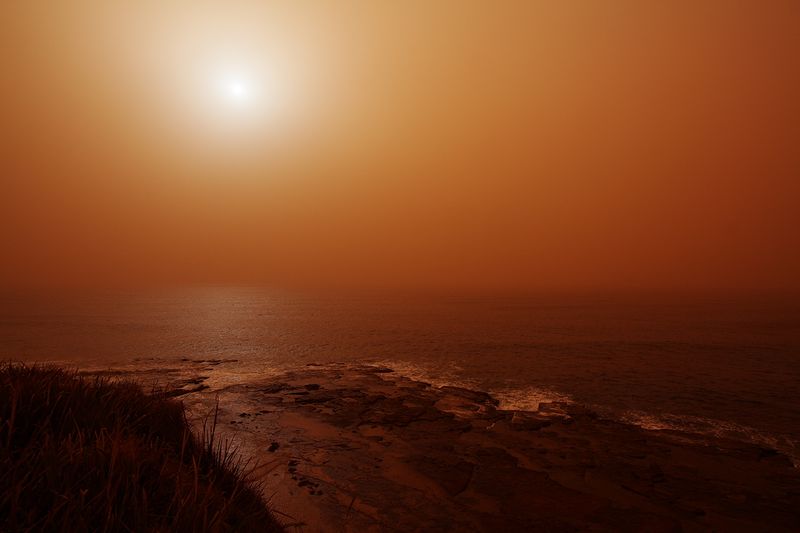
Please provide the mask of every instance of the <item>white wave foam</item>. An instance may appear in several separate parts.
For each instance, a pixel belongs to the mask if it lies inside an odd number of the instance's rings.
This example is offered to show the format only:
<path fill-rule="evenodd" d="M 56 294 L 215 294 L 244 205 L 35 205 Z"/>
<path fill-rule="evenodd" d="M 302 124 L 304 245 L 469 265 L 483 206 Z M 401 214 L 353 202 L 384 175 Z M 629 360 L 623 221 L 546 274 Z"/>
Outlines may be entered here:
<path fill-rule="evenodd" d="M 370 362 L 371 365 L 385 367 L 392 369 L 398 375 L 416 381 L 427 383 L 435 387 L 453 386 L 476 390 L 480 390 L 476 381 L 467 379 L 462 376 L 463 369 L 457 365 L 451 364 L 446 368 L 422 365 L 413 363 L 383 360 Z"/>
<path fill-rule="evenodd" d="M 527 387 L 522 389 L 509 389 L 493 390 L 489 393 L 500 402 L 499 407 L 505 410 L 528 411 L 538 411 L 542 403 L 559 402 L 572 403 L 572 399 L 568 395 L 546 388 Z"/>
<path fill-rule="evenodd" d="M 770 435 L 751 427 L 738 424 L 732 422 L 704 417 L 666 413 L 662 414 L 654 414 L 641 411 L 632 410 L 620 414 L 618 418 L 622 422 L 638 426 L 648 430 L 673 430 L 700 436 L 708 436 L 745 442 L 777 450 L 787 455 L 796 467 L 800 467 L 800 442 L 788 437 Z"/>
<path fill-rule="evenodd" d="M 399 375 L 413 380 L 428 383 L 436 387 L 452 386 L 465 388 L 473 390 L 485 390 L 478 381 L 464 378 L 462 374 L 463 369 L 457 365 L 450 365 L 446 368 L 436 367 L 404 362 L 382 360 L 373 362 L 374 366 L 384 366 L 390 368 Z M 506 410 L 529 411 L 537 411 L 542 403 L 557 402 L 572 403 L 572 399 L 567 395 L 547 388 L 530 387 L 516 388 L 491 389 L 486 391 L 499 401 L 499 408 Z"/>

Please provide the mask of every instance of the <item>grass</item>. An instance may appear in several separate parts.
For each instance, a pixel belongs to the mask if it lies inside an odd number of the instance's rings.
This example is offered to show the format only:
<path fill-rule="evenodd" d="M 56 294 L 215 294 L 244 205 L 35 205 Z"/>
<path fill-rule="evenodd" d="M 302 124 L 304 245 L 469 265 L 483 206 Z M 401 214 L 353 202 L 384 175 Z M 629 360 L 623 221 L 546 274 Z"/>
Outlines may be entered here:
<path fill-rule="evenodd" d="M 0 531 L 219 531 L 282 531 L 230 449 L 214 441 L 214 424 L 198 437 L 191 432 L 182 404 L 158 394 L 147 394 L 136 384 L 82 376 L 58 368 L 0 364 Z"/>

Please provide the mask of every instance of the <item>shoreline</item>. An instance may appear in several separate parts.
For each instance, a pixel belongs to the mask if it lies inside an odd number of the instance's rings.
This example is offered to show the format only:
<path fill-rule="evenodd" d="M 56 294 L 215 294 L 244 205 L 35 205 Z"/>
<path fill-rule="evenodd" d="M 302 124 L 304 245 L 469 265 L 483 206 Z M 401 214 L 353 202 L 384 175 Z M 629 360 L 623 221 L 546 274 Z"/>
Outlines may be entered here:
<path fill-rule="evenodd" d="M 556 403 L 564 403 L 593 411 L 599 416 L 608 420 L 626 425 L 630 425 L 649 431 L 672 431 L 683 434 L 695 436 L 697 441 L 719 439 L 736 441 L 761 447 L 773 449 L 788 457 L 796 468 L 800 468 L 800 442 L 788 436 L 775 435 L 737 422 L 685 414 L 657 413 L 636 409 L 621 411 L 613 409 L 598 403 L 587 404 L 574 399 L 568 394 L 545 387 L 533 387 L 498 389 L 481 387 L 474 381 L 454 378 L 436 379 L 427 372 L 420 370 L 413 365 L 396 363 L 387 359 L 364 364 L 391 368 L 397 375 L 439 388 L 451 386 L 488 394 L 499 401 L 497 408 L 508 411 L 523 411 L 537 412 L 541 404 Z"/>
<path fill-rule="evenodd" d="M 686 435 L 699 442 L 718 439 L 736 441 L 746 444 L 773 449 L 788 457 L 796 468 L 800 468 L 800 442 L 787 435 L 775 434 L 737 422 L 685 414 L 657 413 L 639 409 L 619 410 L 596 403 L 583 403 L 562 392 L 542 387 L 508 388 L 499 389 L 482 387 L 475 380 L 465 379 L 450 375 L 443 378 L 414 365 L 383 359 L 343 363 L 318 363 L 323 365 L 338 364 L 369 367 L 373 366 L 390 368 L 395 375 L 436 388 L 455 387 L 488 394 L 499 401 L 498 408 L 507 411 L 537 411 L 540 404 L 565 403 L 593 411 L 601 417 L 621 424 L 634 426 L 649 431 L 672 431 Z M 242 360 L 231 358 L 210 359 L 183 357 L 179 358 L 137 358 L 127 365 L 107 365 L 99 361 L 79 364 L 74 361 L 46 361 L 39 363 L 71 368 L 85 373 L 128 377 L 138 380 L 147 387 L 156 387 L 175 390 L 175 394 L 222 388 L 232 383 L 263 380 L 302 368 L 307 365 L 260 366 L 242 371 Z M 235 379 L 231 379 L 230 365 L 236 365 Z"/>
<path fill-rule="evenodd" d="M 272 506 L 306 531 L 366 531 L 412 529 L 468 530 L 571 529 L 614 527 L 620 530 L 716 529 L 769 527 L 776 530 L 790 530 L 800 526 L 800 472 L 778 451 L 732 440 L 666 430 L 654 431 L 600 417 L 589 409 L 563 402 L 544 403 L 538 411 L 512 411 L 499 408 L 497 400 L 487 393 L 456 387 L 437 387 L 402 376 L 388 368 L 357 364 L 312 364 L 297 370 L 207 389 L 213 370 L 227 363 L 221 360 L 187 361 L 173 369 L 179 377 L 169 384 L 194 416 L 197 425 L 219 401 L 220 433 L 238 447 L 240 454 L 258 464 L 254 472 Z"/>

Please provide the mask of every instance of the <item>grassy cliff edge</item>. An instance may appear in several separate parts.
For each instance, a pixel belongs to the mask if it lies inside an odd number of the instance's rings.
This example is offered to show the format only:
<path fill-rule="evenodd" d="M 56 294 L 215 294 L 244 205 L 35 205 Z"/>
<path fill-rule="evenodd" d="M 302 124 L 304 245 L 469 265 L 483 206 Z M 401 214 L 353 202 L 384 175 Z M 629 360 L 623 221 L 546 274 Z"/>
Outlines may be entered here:
<path fill-rule="evenodd" d="M 48 530 L 53 531 L 281 531 L 281 527 L 230 452 L 214 440 L 213 427 L 200 436 L 193 434 L 186 420 L 182 404 L 161 394 L 146 394 L 137 384 L 85 377 L 58 368 L 9 364 L 0 365 L 0 531 Z"/>

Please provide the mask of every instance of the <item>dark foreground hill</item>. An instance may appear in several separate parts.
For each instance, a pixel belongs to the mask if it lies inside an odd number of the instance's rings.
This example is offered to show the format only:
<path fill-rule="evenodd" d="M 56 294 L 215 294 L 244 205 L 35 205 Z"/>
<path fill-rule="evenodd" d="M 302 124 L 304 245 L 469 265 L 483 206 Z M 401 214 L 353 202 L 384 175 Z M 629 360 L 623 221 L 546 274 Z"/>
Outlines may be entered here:
<path fill-rule="evenodd" d="M 5 364 L 0 369 L 0 531 L 282 531 L 256 490 L 247 483 L 242 467 L 226 448 L 213 440 L 213 425 L 199 438 L 192 434 L 180 403 L 157 394 L 147 394 L 136 384 L 83 377 L 58 369 Z"/>

